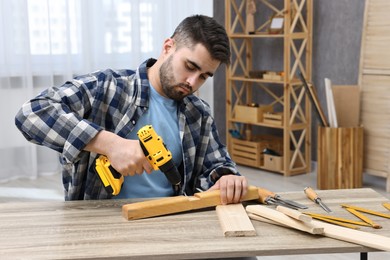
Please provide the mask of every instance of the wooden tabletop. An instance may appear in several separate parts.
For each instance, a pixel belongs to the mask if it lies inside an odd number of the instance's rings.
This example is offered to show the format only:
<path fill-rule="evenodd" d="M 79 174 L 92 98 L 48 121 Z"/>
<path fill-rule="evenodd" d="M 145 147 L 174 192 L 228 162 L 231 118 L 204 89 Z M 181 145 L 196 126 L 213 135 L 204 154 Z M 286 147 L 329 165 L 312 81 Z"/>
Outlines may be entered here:
<path fill-rule="evenodd" d="M 109 259 L 174 259 L 217 258 L 247 256 L 355 252 L 369 252 L 375 250 L 358 245 L 321 236 L 317 236 L 286 228 L 260 222 L 252 221 L 257 231 L 257 237 L 224 237 L 215 210 L 210 209 L 139 220 L 127 221 L 121 216 L 121 206 L 133 202 L 129 200 L 105 200 L 103 201 L 34 202 L 4 203 L 0 204 L 0 259 Z M 319 197 L 334 211 L 333 215 L 341 217 L 354 218 L 340 206 L 342 202 L 386 213 L 390 212 L 380 204 L 389 201 L 371 189 L 351 189 L 349 190 L 336 190 L 318 191 Z M 303 191 L 278 193 L 284 198 L 291 199 L 309 206 L 308 211 L 325 214 L 321 208 L 305 197 Z M 390 237 L 390 219 L 373 216 L 369 217 L 384 227 L 380 230 L 362 226 L 361 230 Z"/>

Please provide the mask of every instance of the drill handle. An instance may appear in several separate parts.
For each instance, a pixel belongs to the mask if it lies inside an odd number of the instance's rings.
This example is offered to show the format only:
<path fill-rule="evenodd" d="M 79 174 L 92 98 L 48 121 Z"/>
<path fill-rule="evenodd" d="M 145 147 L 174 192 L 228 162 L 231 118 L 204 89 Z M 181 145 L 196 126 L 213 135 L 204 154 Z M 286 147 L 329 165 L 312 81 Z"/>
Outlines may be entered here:
<path fill-rule="evenodd" d="M 159 168 L 154 162 L 152 157 L 149 152 L 146 148 L 141 140 L 139 140 L 139 142 L 145 156 L 146 157 L 153 168 L 155 170 L 159 170 Z"/>

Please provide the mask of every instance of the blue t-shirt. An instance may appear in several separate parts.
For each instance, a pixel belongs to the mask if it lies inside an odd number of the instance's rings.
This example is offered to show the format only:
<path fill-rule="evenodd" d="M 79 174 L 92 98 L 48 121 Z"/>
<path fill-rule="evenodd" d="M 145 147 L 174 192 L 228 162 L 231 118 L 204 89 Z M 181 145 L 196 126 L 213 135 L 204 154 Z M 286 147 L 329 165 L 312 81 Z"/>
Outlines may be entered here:
<path fill-rule="evenodd" d="M 133 132 L 132 130 L 129 138 L 138 140 L 137 133 L 139 129 L 146 125 L 152 125 L 158 135 L 162 137 L 166 146 L 172 154 L 173 160 L 177 167 L 181 164 L 183 156 L 178 123 L 177 102 L 162 96 L 150 85 L 150 97 L 149 108 L 138 121 Z M 120 193 L 113 198 L 136 198 L 159 197 L 164 197 L 173 196 L 174 192 L 172 186 L 164 174 L 159 170 L 157 170 L 148 175 L 145 171 L 142 175 L 125 176 L 123 186 Z"/>

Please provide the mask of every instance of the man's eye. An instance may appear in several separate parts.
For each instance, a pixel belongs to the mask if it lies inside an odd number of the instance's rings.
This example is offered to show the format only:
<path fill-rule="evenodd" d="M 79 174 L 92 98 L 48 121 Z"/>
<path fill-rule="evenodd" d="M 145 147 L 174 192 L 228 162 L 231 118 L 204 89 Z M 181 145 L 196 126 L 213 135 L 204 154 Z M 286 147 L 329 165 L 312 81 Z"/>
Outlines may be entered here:
<path fill-rule="evenodd" d="M 192 65 L 187 63 L 186 65 L 185 65 L 187 69 L 191 71 L 195 70 L 195 67 Z"/>

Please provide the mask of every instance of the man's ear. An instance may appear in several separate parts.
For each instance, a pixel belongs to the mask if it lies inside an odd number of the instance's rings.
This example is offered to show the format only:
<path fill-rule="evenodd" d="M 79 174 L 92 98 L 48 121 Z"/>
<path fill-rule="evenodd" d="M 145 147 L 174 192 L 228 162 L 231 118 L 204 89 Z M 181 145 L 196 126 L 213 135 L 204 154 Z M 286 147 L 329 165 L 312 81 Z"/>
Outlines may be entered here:
<path fill-rule="evenodd" d="M 163 52 L 164 54 L 168 54 L 173 48 L 174 50 L 175 44 L 175 43 L 174 39 L 170 38 L 168 38 L 164 41 L 163 48 Z"/>

